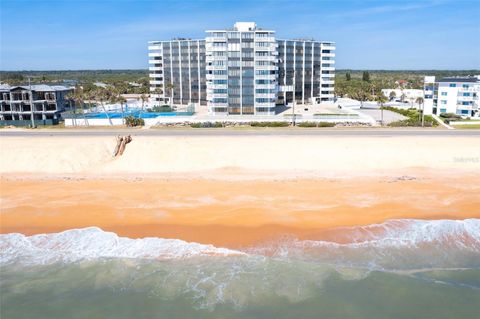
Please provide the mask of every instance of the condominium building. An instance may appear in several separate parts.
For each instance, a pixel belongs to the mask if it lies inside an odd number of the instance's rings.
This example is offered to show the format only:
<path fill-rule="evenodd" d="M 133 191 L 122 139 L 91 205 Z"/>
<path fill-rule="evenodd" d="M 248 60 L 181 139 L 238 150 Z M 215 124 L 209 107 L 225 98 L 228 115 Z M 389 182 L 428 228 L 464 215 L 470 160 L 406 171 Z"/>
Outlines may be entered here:
<path fill-rule="evenodd" d="M 60 118 L 61 114 L 69 104 L 65 97 L 73 89 L 63 86 L 38 85 L 24 86 L 18 86 L 0 85 L 0 121 L 5 124 L 22 125 L 23 121 L 31 121 L 32 117 L 39 124 L 56 124 Z"/>
<path fill-rule="evenodd" d="M 480 85 L 480 76 L 454 77 L 448 77 L 440 79 L 436 81 L 434 77 L 425 77 L 424 92 L 425 113 L 439 115 L 443 113 L 452 113 L 466 117 L 479 117 Z"/>
<path fill-rule="evenodd" d="M 276 106 L 290 104 L 294 101 L 299 104 L 309 104 L 333 101 L 335 62 L 335 45 L 331 42 L 320 42 L 312 40 L 281 40 L 275 38 L 275 31 L 258 28 L 254 22 L 237 22 L 232 29 L 208 30 L 205 40 L 177 39 L 169 41 L 149 41 L 150 87 L 153 98 L 160 103 L 207 105 L 210 114 L 217 115 L 271 115 L 275 114 Z"/>

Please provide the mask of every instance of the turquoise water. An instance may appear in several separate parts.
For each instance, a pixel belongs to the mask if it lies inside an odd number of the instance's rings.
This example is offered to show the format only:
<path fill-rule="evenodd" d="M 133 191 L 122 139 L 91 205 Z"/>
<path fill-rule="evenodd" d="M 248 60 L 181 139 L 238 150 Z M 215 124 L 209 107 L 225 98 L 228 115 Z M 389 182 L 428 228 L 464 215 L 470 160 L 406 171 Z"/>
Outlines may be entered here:
<path fill-rule="evenodd" d="M 191 112 L 148 112 L 132 111 L 122 113 L 120 112 L 109 112 L 108 115 L 109 118 L 121 118 L 127 116 L 133 116 L 137 118 L 155 118 L 159 116 L 167 117 L 174 116 L 191 116 L 195 113 Z M 77 115 L 79 119 L 84 117 L 84 116 L 88 119 L 107 119 L 107 115 L 104 113 L 87 113 L 84 115 Z"/>
<path fill-rule="evenodd" d="M 96 228 L 89 228 L 48 235 L 27 237 L 19 234 L 0 235 L 1 295 L 0 293 L 1 318 L 345 318 L 478 318 L 480 307 L 480 219 L 460 221 L 427 221 L 403 220 L 367 227 L 344 230 L 350 237 L 350 242 L 343 243 L 287 239 L 239 251 L 169 239 L 151 238 L 134 240 L 120 237 Z"/>

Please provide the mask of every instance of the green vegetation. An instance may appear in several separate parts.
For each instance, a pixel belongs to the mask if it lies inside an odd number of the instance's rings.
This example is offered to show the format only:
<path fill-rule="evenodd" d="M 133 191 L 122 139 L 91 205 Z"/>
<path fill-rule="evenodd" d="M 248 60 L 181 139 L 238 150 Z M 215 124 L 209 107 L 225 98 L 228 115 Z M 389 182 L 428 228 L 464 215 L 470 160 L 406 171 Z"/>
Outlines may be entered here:
<path fill-rule="evenodd" d="M 191 122 L 190 127 L 195 128 L 219 128 L 224 127 L 223 123 L 219 122 L 202 122 L 200 123 L 192 123 Z"/>
<path fill-rule="evenodd" d="M 425 75 L 435 76 L 439 78 L 450 76 L 455 76 L 477 74 L 480 72 L 479 70 L 460 70 L 456 71 L 422 70 L 409 71 L 375 70 L 364 71 L 356 70 L 337 70 L 335 77 L 335 93 L 337 97 L 349 97 L 360 101 L 375 100 L 375 97 L 380 93 L 381 89 L 388 88 L 423 89 L 423 79 Z M 399 96 L 391 96 L 388 98 L 402 98 Z"/>
<path fill-rule="evenodd" d="M 327 122 L 301 122 L 296 125 L 299 127 L 334 127 L 335 125 L 335 123 Z"/>
<path fill-rule="evenodd" d="M 454 128 L 459 129 L 480 129 L 480 123 L 478 124 L 469 124 L 457 125 L 453 125 Z"/>
<path fill-rule="evenodd" d="M 462 117 L 459 115 L 452 113 L 442 113 L 438 116 L 443 120 L 444 123 L 449 124 L 452 122 L 462 120 Z"/>
<path fill-rule="evenodd" d="M 0 71 L 0 77 L 2 82 L 12 85 L 24 85 L 28 83 L 28 78 L 30 78 L 32 84 L 42 84 L 79 85 L 85 87 L 95 87 L 94 82 L 101 82 L 112 86 L 122 94 L 149 94 L 149 83 L 148 70 L 69 70 L 67 71 L 17 71 L 13 72 L 7 71 Z"/>
<path fill-rule="evenodd" d="M 254 122 L 250 123 L 250 126 L 255 127 L 286 127 L 290 125 L 290 123 L 286 122 L 278 121 L 276 122 Z"/>
<path fill-rule="evenodd" d="M 398 113 L 404 116 L 408 117 L 408 119 L 398 121 L 390 123 L 389 126 L 396 127 L 417 127 L 422 126 L 421 111 L 414 108 L 406 109 L 401 109 L 393 107 L 385 106 L 381 110 L 387 110 Z M 424 127 L 434 127 L 438 126 L 438 122 L 430 115 L 424 115 Z"/>
<path fill-rule="evenodd" d="M 148 112 L 171 112 L 174 110 L 168 105 L 163 105 L 161 106 L 155 106 L 148 110 Z"/>
<path fill-rule="evenodd" d="M 127 127 L 133 127 L 140 126 L 144 126 L 145 124 L 144 120 L 141 118 L 137 118 L 132 116 L 128 116 L 123 119 L 125 119 L 125 123 Z"/>

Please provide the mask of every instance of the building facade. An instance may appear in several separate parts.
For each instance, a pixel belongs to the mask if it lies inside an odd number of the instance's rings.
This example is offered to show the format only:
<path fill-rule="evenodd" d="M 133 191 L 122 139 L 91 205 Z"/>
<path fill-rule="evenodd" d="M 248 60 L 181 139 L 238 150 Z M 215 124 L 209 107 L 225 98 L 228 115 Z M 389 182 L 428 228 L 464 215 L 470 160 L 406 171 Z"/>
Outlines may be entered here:
<path fill-rule="evenodd" d="M 15 125 L 15 121 L 21 122 L 24 121 L 31 121 L 32 118 L 40 123 L 54 122 L 61 118 L 61 114 L 69 105 L 69 101 L 64 97 L 69 93 L 73 91 L 73 89 L 63 86 L 38 85 L 24 86 L 14 86 L 2 85 L 0 88 L 0 121 L 10 122 Z"/>
<path fill-rule="evenodd" d="M 237 22 L 232 29 L 218 30 L 207 30 L 206 40 L 176 39 L 169 41 L 149 41 L 150 89 L 153 98 L 160 103 L 207 105 L 210 115 L 273 115 L 277 105 L 284 105 L 293 103 L 306 104 L 333 102 L 335 65 L 335 43 L 309 40 L 278 40 L 275 36 L 275 31 L 258 28 L 254 22 Z"/>
<path fill-rule="evenodd" d="M 424 92 L 425 113 L 439 115 L 443 113 L 452 113 L 466 117 L 479 117 L 480 87 L 480 76 L 458 77 L 447 77 L 435 81 L 435 77 L 425 77 L 424 86 Z"/>

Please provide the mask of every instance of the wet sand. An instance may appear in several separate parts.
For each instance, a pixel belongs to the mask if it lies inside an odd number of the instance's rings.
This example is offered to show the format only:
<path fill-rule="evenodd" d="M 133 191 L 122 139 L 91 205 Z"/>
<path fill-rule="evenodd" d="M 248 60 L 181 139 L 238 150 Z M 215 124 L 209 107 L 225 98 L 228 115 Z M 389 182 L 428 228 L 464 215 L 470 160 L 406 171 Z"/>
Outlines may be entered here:
<path fill-rule="evenodd" d="M 119 235 L 135 238 L 152 236 L 166 238 L 173 238 L 231 248 L 243 247 L 285 236 L 294 236 L 300 239 L 326 239 L 342 242 L 341 232 L 330 232 L 331 228 L 344 226 L 365 225 L 398 218 L 437 219 L 480 218 L 480 174 L 473 172 L 460 174 L 418 173 L 407 175 L 391 172 L 387 175 L 370 177 L 258 180 L 212 180 L 200 178 L 182 178 L 178 179 L 110 177 L 106 178 L 81 177 L 25 178 L 2 176 L 0 232 L 4 233 L 17 232 L 31 234 L 60 231 L 69 229 L 96 226 Z"/>

